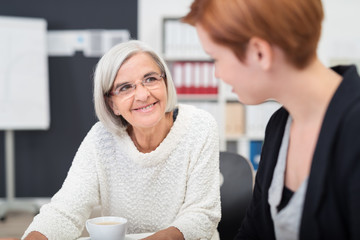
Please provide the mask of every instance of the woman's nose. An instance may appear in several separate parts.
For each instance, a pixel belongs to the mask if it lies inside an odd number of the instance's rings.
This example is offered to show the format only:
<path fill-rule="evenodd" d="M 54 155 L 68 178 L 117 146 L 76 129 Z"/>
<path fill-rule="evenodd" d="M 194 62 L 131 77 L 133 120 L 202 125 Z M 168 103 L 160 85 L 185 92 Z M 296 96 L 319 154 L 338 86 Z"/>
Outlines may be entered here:
<path fill-rule="evenodd" d="M 146 100 L 150 94 L 149 90 L 144 86 L 142 85 L 144 84 L 140 83 L 136 85 L 135 92 L 135 99 L 138 100 Z"/>

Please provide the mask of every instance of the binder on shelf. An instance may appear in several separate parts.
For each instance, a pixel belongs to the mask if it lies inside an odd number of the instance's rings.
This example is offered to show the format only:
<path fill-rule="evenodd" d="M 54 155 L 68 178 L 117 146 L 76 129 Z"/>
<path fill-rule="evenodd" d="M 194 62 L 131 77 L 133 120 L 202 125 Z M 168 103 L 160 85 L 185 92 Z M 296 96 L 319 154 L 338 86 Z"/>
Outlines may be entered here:
<path fill-rule="evenodd" d="M 231 137 L 237 137 L 243 135 L 245 132 L 245 126 L 244 105 L 238 102 L 230 102 L 226 103 L 226 121 L 225 130 L 226 136 Z"/>
<path fill-rule="evenodd" d="M 195 62 L 193 68 L 194 66 L 193 77 L 194 94 L 200 94 L 201 92 L 201 90 L 200 89 L 202 84 L 201 83 L 201 63 L 197 62 Z"/>
<path fill-rule="evenodd" d="M 201 81 L 199 89 L 200 94 L 205 94 L 207 93 L 206 88 L 207 81 L 205 81 L 211 77 L 209 73 L 209 71 L 207 71 L 207 68 L 208 64 L 204 62 L 202 63 L 201 64 L 201 73 L 202 77 L 200 81 Z"/>
<path fill-rule="evenodd" d="M 174 28 L 176 27 L 175 24 L 176 22 L 169 19 L 166 21 L 164 21 L 164 27 L 163 29 L 166 34 L 164 34 L 163 48 L 163 52 L 171 56 L 172 56 L 175 54 L 172 52 L 175 48 L 174 43 L 175 45 L 175 37 L 176 39 Z"/>
<path fill-rule="evenodd" d="M 262 146 L 263 142 L 261 141 L 251 141 L 250 144 L 250 160 L 253 166 L 255 171 L 259 168 L 258 167 L 260 160 Z"/>
<path fill-rule="evenodd" d="M 176 88 L 177 94 L 183 94 L 185 93 L 183 83 L 183 68 L 184 70 L 183 63 L 181 62 L 175 62 L 173 65 L 173 71 L 172 69 L 173 75 L 173 81 Z"/>
<path fill-rule="evenodd" d="M 246 135 L 250 136 L 251 137 L 262 138 L 264 135 L 267 124 L 269 120 L 272 115 L 281 105 L 278 103 L 274 101 L 269 101 L 258 105 L 246 105 L 245 109 L 246 121 Z"/>
<path fill-rule="evenodd" d="M 193 83 L 193 76 L 194 78 L 193 69 L 193 64 L 189 62 L 185 62 L 184 67 L 183 83 L 184 89 L 184 93 L 187 94 L 194 94 Z"/>
<path fill-rule="evenodd" d="M 167 58 L 188 57 L 202 59 L 210 59 L 208 55 L 204 52 L 200 42 L 197 35 L 195 28 L 187 24 L 181 22 L 179 18 L 163 18 L 163 43 L 162 50 L 164 54 Z"/>
<path fill-rule="evenodd" d="M 212 95 L 216 96 L 218 93 L 218 81 L 214 75 L 214 64 L 211 62 L 202 62 L 185 61 L 181 62 L 174 62 L 172 66 L 173 79 L 178 95 Z"/>
<path fill-rule="evenodd" d="M 208 88 L 211 94 L 217 94 L 218 92 L 218 80 L 215 76 L 215 67 L 214 63 L 211 63 L 210 68 L 210 72 L 211 76 L 210 81 L 209 88 Z"/>

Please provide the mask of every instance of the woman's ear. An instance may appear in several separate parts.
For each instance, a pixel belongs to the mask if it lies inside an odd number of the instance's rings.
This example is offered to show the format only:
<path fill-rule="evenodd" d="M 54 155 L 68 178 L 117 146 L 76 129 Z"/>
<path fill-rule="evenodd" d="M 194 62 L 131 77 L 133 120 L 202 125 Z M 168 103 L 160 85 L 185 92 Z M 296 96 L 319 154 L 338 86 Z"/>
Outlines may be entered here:
<path fill-rule="evenodd" d="M 120 115 L 120 113 L 117 109 L 117 107 L 113 102 L 111 97 L 105 97 L 106 99 L 104 100 L 108 102 L 107 103 L 110 107 L 115 115 Z"/>
<path fill-rule="evenodd" d="M 247 50 L 247 54 L 250 59 L 249 60 L 261 67 L 264 70 L 268 70 L 271 68 L 273 61 L 273 50 L 271 45 L 266 41 L 258 37 L 252 37 L 249 41 Z"/>

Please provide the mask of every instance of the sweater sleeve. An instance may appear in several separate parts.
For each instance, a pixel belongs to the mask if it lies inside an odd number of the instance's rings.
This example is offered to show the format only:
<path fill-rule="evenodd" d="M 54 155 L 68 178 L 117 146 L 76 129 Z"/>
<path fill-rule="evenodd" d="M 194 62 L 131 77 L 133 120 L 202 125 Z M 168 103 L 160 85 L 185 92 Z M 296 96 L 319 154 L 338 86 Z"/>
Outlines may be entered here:
<path fill-rule="evenodd" d="M 60 190 L 52 197 L 51 202 L 41 207 L 40 212 L 35 218 L 23 235 L 22 240 L 32 231 L 36 231 L 40 232 L 50 240 L 65 240 L 76 239 L 81 235 L 86 219 L 89 217 L 93 207 L 99 204 L 99 194 L 98 179 L 96 171 L 96 163 L 95 158 L 96 154 L 92 138 L 94 134 L 90 131 L 80 146 L 76 154 L 71 167 L 63 184 Z"/>
<path fill-rule="evenodd" d="M 198 128 L 195 134 L 196 135 L 195 139 L 203 141 L 192 145 L 194 148 L 198 149 L 191 159 L 189 166 L 189 170 L 186 194 L 183 205 L 176 219 L 176 220 L 171 224 L 182 232 L 186 240 L 199 239 L 210 239 L 215 232 L 221 216 L 220 196 L 219 173 L 219 142 L 217 124 L 210 116 L 211 121 L 208 120 L 206 132 Z M 206 125 L 206 121 L 201 123 Z"/>

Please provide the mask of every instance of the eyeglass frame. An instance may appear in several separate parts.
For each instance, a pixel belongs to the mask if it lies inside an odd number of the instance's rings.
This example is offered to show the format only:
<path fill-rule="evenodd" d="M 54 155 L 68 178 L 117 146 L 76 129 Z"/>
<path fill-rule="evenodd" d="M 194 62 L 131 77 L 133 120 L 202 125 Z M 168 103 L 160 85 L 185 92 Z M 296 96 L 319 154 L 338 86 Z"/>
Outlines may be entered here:
<path fill-rule="evenodd" d="M 159 75 L 159 78 L 161 78 L 155 81 L 158 81 L 160 83 L 161 80 L 165 80 L 166 76 L 164 72 L 161 73 L 161 74 L 154 72 L 156 73 L 149 74 L 147 77 L 145 74 L 145 76 L 142 80 L 138 80 L 133 83 L 126 83 L 122 84 L 116 88 L 122 87 L 125 85 L 130 85 L 131 87 L 131 92 L 122 94 L 121 94 L 120 90 L 117 94 L 116 91 L 117 90 L 112 90 L 105 93 L 104 96 L 108 97 L 115 96 L 119 96 L 124 98 L 128 98 L 126 94 L 128 94 L 131 95 L 129 97 L 133 96 L 129 93 L 135 93 L 136 88 L 138 84 L 141 84 L 144 88 L 148 89 L 146 90 L 151 90 L 151 88 L 149 89 L 145 82 L 144 81 L 155 74 Z"/>

